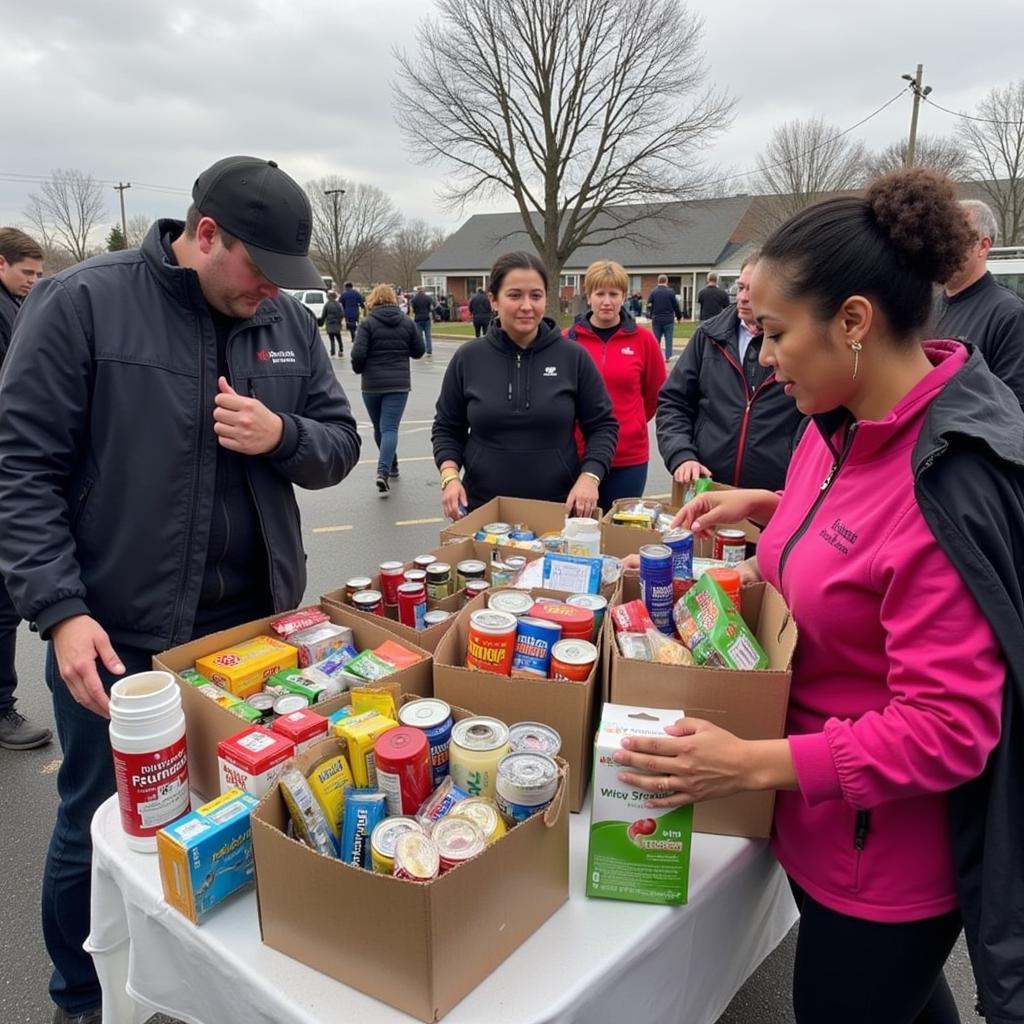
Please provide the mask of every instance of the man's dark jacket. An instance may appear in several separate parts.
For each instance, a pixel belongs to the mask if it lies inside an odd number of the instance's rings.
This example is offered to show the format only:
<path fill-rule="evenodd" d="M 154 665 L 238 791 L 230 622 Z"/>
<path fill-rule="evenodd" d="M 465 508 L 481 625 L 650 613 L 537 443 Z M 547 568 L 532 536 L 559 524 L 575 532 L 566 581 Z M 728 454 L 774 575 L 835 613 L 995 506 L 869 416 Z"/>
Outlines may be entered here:
<path fill-rule="evenodd" d="M 361 375 L 361 391 L 369 393 L 409 392 L 411 388 L 410 358 L 420 359 L 425 351 L 425 344 L 421 333 L 397 305 L 386 304 L 373 307 L 367 317 L 360 322 L 351 354 L 351 364 L 354 372 Z"/>
<path fill-rule="evenodd" d="M 722 288 L 716 285 L 707 285 L 698 293 L 697 300 L 699 308 L 699 319 L 703 321 L 718 315 L 730 305 L 730 299 L 728 293 Z"/>
<path fill-rule="evenodd" d="M 739 360 L 737 336 L 739 320 L 735 305 L 699 326 L 675 364 L 659 396 L 655 425 L 659 450 L 670 473 L 685 461 L 697 460 L 707 467 L 716 481 L 736 486 L 777 490 L 783 487 L 796 436 L 803 419 L 792 398 L 786 396 L 772 369 L 756 366 L 749 378 Z"/>
<path fill-rule="evenodd" d="M 967 942 L 988 1024 L 1024 1022 L 1024 689 L 1024 414 L 1013 392 L 991 372 L 977 349 L 933 402 L 913 454 L 916 497 L 926 521 L 990 623 L 1002 647 L 1008 669 L 1003 705 L 1001 737 L 981 777 L 950 792 L 948 801 L 959 894 Z"/>
<path fill-rule="evenodd" d="M 20 307 L 20 303 L 14 298 L 2 283 L 0 283 L 0 366 L 6 354 L 12 337 L 14 320 Z"/>
<path fill-rule="evenodd" d="M 651 292 L 648 299 L 648 305 L 652 322 L 658 324 L 670 323 L 674 320 L 680 320 L 682 315 L 676 294 L 668 285 L 657 285 Z"/>
<path fill-rule="evenodd" d="M 485 323 L 489 323 L 493 316 L 493 312 L 490 301 L 487 295 L 483 292 L 478 291 L 471 296 L 468 303 L 469 310 L 473 320 Z"/>
<path fill-rule="evenodd" d="M 215 327 L 194 271 L 173 265 L 165 255 L 160 237 L 180 234 L 182 223 L 164 220 L 152 226 L 141 249 L 105 254 L 38 283 L 23 304 L 0 382 L 0 566 L 17 609 L 46 635 L 55 624 L 75 614 L 92 614 L 117 643 L 158 651 L 190 639 L 203 578 L 214 497 L 217 449 L 213 412 L 218 386 Z M 300 521 L 292 485 L 321 489 L 339 482 L 357 464 L 360 442 L 348 402 L 334 374 L 310 312 L 296 301 L 265 301 L 251 318 L 235 323 L 226 342 L 230 383 L 239 394 L 255 397 L 282 418 L 285 432 L 275 452 L 246 459 L 247 475 L 265 541 L 274 609 L 283 611 L 300 603 L 307 582 Z"/>
<path fill-rule="evenodd" d="M 410 307 L 415 321 L 420 322 L 429 322 L 432 317 L 434 309 L 434 304 L 430 296 L 424 292 L 415 292 L 410 300 Z"/>
<path fill-rule="evenodd" d="M 344 315 L 343 309 L 340 303 L 335 299 L 329 299 L 324 306 L 322 315 L 323 315 L 325 328 L 328 334 L 340 334 Z"/>
<path fill-rule="evenodd" d="M 345 318 L 353 323 L 358 322 L 360 308 L 365 309 L 365 302 L 363 297 L 359 291 L 354 288 L 345 288 L 339 297 L 340 303 L 344 311 Z"/>

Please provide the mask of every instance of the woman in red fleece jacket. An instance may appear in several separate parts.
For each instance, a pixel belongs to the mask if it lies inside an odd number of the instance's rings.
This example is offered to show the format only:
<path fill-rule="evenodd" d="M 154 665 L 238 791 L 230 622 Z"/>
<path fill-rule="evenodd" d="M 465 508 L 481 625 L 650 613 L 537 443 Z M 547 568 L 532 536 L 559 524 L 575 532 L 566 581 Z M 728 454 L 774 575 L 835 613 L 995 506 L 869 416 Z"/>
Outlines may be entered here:
<path fill-rule="evenodd" d="M 798 1024 L 957 1022 L 959 1017 L 941 969 L 961 929 L 945 793 L 981 773 L 998 738 L 1006 662 L 991 626 L 926 523 L 916 497 L 911 455 L 932 403 L 967 361 L 967 349 L 955 342 L 921 342 L 931 305 L 932 287 L 955 272 L 972 239 L 950 183 L 935 172 L 912 168 L 879 179 L 860 197 L 831 200 L 807 209 L 777 230 L 766 244 L 750 286 L 755 316 L 765 329 L 761 363 L 772 366 L 803 414 L 816 417 L 794 454 L 784 492 L 740 491 L 696 498 L 677 517 L 697 532 L 749 516 L 767 525 L 750 571 L 782 591 L 799 627 L 785 740 L 746 742 L 701 719 L 681 719 L 665 739 L 629 742 L 623 765 L 662 774 L 655 783 L 626 771 L 623 780 L 666 793 L 654 806 L 672 806 L 750 789 L 779 789 L 772 844 L 789 876 L 802 914 L 792 990 Z"/>
<path fill-rule="evenodd" d="M 599 260 L 589 265 L 584 278 L 584 289 L 591 311 L 578 316 L 566 336 L 580 343 L 588 352 L 598 367 L 612 401 L 614 414 L 619 426 L 619 436 L 610 471 L 599 487 L 599 505 L 605 512 L 620 498 L 642 496 L 646 485 L 649 460 L 648 424 L 656 412 L 659 392 L 666 379 L 665 363 L 657 340 L 649 329 L 639 326 L 623 305 L 628 289 L 628 276 L 621 265 L 611 260 Z M 577 431 L 577 445 L 582 456 L 582 435 Z"/>

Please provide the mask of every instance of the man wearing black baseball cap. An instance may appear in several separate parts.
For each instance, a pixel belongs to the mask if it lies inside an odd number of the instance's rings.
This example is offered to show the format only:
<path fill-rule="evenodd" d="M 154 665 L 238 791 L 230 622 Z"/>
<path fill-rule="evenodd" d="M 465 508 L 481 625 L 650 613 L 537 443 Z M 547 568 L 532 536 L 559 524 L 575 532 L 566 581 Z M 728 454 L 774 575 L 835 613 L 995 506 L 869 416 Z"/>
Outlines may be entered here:
<path fill-rule="evenodd" d="M 0 566 L 17 610 L 49 643 L 46 669 L 63 755 L 58 781 L 61 800 L 43 880 L 43 934 L 55 969 L 50 986 L 57 1024 L 99 1021 L 101 993 L 91 958 L 81 947 L 89 931 L 91 848 L 89 826 L 96 808 L 116 791 L 108 735 L 108 691 L 117 677 L 149 669 L 153 654 L 206 634 L 298 606 L 306 589 L 305 558 L 293 486 L 323 488 L 340 482 L 358 462 L 360 442 L 346 396 L 334 375 L 312 314 L 278 289 L 322 283 L 308 255 L 312 214 L 303 190 L 272 162 L 249 157 L 228 157 L 199 175 L 185 222 L 161 219 L 151 227 L 140 249 L 104 255 L 37 283 L 19 313 L 0 388 Z"/>

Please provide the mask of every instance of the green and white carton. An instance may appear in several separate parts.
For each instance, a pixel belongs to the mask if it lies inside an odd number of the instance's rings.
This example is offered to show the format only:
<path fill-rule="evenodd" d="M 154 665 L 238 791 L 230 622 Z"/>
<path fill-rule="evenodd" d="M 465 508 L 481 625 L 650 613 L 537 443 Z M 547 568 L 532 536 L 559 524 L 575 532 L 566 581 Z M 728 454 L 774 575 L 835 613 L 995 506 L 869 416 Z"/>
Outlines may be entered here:
<path fill-rule="evenodd" d="M 587 896 L 659 904 L 681 904 L 687 901 L 693 813 L 692 805 L 668 809 L 644 807 L 644 802 L 659 795 L 621 783 L 617 777 L 624 768 L 612 759 L 624 736 L 664 736 L 664 727 L 685 716 L 682 710 L 651 709 L 604 703 L 595 745 L 593 788 L 587 874 Z"/>

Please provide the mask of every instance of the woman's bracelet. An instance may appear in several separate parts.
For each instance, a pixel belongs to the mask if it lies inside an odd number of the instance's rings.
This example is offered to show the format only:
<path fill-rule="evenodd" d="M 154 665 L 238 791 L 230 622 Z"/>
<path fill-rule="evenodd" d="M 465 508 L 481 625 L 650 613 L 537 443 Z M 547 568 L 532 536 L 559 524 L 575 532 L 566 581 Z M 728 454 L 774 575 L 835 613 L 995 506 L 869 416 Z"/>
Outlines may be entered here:
<path fill-rule="evenodd" d="M 580 475 L 591 478 L 599 487 L 601 483 L 601 478 L 597 474 L 587 471 L 582 471 Z"/>
<path fill-rule="evenodd" d="M 442 492 L 451 482 L 460 480 L 460 474 L 457 472 L 450 471 L 441 475 L 440 486 Z"/>

